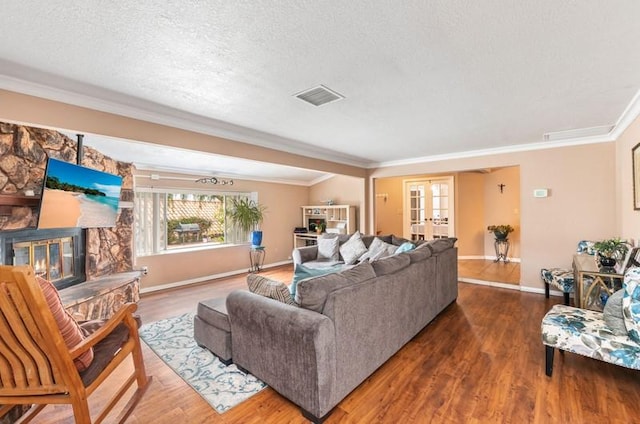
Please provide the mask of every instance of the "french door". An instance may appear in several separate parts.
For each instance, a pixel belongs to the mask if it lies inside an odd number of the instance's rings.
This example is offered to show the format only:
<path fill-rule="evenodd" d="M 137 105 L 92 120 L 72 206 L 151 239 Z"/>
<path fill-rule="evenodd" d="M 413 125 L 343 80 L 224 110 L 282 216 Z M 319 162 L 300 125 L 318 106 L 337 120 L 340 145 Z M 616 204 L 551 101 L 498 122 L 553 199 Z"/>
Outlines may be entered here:
<path fill-rule="evenodd" d="M 426 240 L 454 236 L 454 215 L 453 176 L 433 179 L 417 180 L 405 180 L 404 185 L 405 212 L 404 217 L 404 237 L 413 240 Z"/>

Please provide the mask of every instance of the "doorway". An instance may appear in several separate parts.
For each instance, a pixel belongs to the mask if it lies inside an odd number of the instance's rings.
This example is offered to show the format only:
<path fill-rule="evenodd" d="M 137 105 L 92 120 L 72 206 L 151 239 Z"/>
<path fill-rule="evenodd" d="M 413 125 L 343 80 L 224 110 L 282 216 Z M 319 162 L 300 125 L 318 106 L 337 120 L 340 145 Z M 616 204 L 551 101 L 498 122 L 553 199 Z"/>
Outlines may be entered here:
<path fill-rule="evenodd" d="M 431 179 L 405 180 L 403 194 L 404 202 L 403 237 L 414 241 L 419 240 L 429 240 L 446 237 L 452 237 L 455 233 L 454 219 L 455 215 L 454 196 L 454 184 L 453 175 Z"/>
<path fill-rule="evenodd" d="M 376 234 L 396 234 L 408 239 L 433 238 L 444 236 L 456 237 L 459 257 L 459 277 L 476 283 L 517 288 L 520 280 L 520 170 L 518 166 L 470 170 L 448 174 L 428 175 L 414 175 L 378 178 L 374 179 L 375 210 L 374 219 Z M 488 231 L 487 225 L 510 224 L 517 230 L 509 235 L 510 248 L 508 254 L 509 261 L 493 262 L 496 258 L 493 234 Z M 448 182 L 445 189 L 443 185 L 431 185 L 440 183 L 442 179 Z"/>

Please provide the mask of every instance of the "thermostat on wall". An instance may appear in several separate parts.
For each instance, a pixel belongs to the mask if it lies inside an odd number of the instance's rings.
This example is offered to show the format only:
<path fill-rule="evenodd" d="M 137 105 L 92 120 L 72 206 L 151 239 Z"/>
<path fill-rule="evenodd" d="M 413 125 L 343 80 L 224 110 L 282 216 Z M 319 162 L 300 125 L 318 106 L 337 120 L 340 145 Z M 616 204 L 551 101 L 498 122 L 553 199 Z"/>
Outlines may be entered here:
<path fill-rule="evenodd" d="M 543 198 L 548 197 L 548 189 L 534 189 L 533 194 L 534 197 L 539 198 Z"/>

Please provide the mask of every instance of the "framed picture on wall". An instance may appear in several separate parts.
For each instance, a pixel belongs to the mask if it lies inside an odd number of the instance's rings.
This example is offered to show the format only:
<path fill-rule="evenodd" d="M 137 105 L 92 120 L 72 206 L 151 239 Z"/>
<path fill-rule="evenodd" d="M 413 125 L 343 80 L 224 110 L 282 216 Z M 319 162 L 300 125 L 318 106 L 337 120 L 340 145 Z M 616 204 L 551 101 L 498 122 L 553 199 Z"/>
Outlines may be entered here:
<path fill-rule="evenodd" d="M 640 210 L 640 142 L 632 150 L 632 159 L 633 181 L 634 205 L 634 210 Z"/>

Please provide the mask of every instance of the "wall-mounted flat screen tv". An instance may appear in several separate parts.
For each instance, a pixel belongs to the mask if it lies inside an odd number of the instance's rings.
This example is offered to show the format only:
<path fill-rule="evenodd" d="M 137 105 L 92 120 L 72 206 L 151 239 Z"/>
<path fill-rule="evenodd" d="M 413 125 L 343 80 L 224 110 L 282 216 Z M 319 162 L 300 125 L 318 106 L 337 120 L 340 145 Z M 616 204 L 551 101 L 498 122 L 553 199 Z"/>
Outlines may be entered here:
<path fill-rule="evenodd" d="M 49 157 L 46 169 L 38 220 L 38 229 L 79 227 L 83 228 L 102 227 L 115 227 L 122 183 L 122 177 L 58 160 Z"/>

